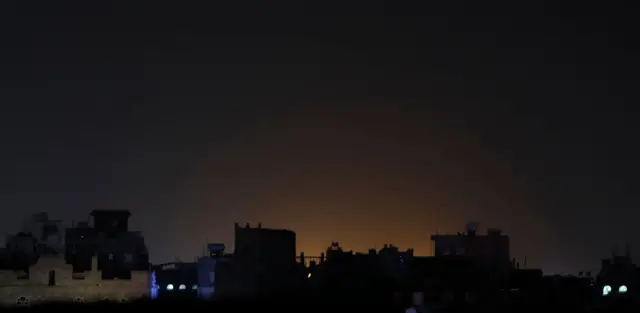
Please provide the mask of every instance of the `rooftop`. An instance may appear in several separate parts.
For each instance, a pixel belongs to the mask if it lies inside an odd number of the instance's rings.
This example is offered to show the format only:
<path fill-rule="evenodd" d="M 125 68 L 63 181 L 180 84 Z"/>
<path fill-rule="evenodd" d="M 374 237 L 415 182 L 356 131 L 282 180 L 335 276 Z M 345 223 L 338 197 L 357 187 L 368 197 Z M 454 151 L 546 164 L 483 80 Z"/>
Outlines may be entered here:
<path fill-rule="evenodd" d="M 93 210 L 90 214 L 90 216 L 100 215 L 104 214 L 113 215 L 125 215 L 129 216 L 131 215 L 130 211 L 126 210 Z"/>

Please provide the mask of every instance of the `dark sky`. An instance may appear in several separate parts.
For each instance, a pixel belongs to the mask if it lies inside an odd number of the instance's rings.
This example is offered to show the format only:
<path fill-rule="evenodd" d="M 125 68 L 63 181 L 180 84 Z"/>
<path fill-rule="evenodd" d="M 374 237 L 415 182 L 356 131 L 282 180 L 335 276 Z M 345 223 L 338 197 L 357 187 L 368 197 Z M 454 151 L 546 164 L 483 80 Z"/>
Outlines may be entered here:
<path fill-rule="evenodd" d="M 483 227 L 500 227 L 511 236 L 513 255 L 550 272 L 593 270 L 616 244 L 621 253 L 625 242 L 640 252 L 638 182 L 637 120 L 637 46 L 624 8 L 557 7 L 538 2 L 530 7 L 487 7 L 485 2 L 441 4 L 369 1 L 365 2 L 173 1 L 82 1 L 69 3 L 5 1 L 0 5 L 2 33 L 0 48 L 0 209 L 0 229 L 11 233 L 27 213 L 42 211 L 66 220 L 84 218 L 93 209 L 128 209 L 133 213 L 131 226 L 144 232 L 154 261 L 192 258 L 207 241 L 232 242 L 233 221 L 261 223 L 266 227 L 291 228 L 298 233 L 298 249 L 311 256 L 325 249 L 332 240 L 339 240 L 345 248 L 362 251 L 388 243 L 430 254 L 429 234 L 462 231 L 467 220 L 479 221 Z"/>

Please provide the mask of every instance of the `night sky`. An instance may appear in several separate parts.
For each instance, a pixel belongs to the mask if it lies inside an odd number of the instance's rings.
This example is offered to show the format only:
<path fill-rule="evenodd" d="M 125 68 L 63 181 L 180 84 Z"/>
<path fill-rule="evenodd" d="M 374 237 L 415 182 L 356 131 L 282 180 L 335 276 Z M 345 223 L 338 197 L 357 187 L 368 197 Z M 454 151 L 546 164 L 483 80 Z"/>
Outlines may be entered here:
<path fill-rule="evenodd" d="M 479 221 L 482 229 L 497 227 L 510 235 L 513 255 L 549 272 L 597 271 L 600 258 L 609 256 L 614 245 L 621 254 L 626 241 L 640 258 L 638 176 L 637 125 L 637 46 L 624 8 L 546 6 L 541 1 L 530 7 L 487 7 L 483 0 L 447 5 L 435 2 L 369 1 L 365 2 L 175 1 L 122 1 L 36 2 L 6 0 L 0 6 L 1 41 L 0 46 L 0 231 L 15 232 L 19 221 L 31 212 L 48 211 L 52 217 L 68 220 L 85 218 L 92 209 L 130 209 L 133 228 L 144 232 L 154 262 L 193 259 L 207 241 L 232 243 L 234 221 L 297 231 L 298 250 L 316 256 L 336 239 L 347 249 L 359 251 L 389 243 L 427 255 L 431 252 L 430 234 L 463 231 L 467 220 Z"/>

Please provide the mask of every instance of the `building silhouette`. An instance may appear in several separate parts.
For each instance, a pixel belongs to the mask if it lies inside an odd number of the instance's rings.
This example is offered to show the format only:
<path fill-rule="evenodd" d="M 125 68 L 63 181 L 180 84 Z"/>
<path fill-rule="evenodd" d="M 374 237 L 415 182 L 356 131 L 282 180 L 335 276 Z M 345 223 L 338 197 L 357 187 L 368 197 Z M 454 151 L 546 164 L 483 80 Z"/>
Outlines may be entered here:
<path fill-rule="evenodd" d="M 344 251 L 338 242 L 334 242 L 318 257 L 306 257 L 302 252 L 299 257 L 299 263 L 305 270 L 302 275 L 306 278 L 304 286 L 308 288 L 334 292 L 354 292 L 367 290 L 373 292 L 395 289 L 401 282 L 406 280 L 409 274 L 409 267 L 413 256 L 413 249 L 402 251 L 390 244 L 385 244 L 381 250 L 370 249 L 367 253 L 358 253 L 351 251 Z"/>
<path fill-rule="evenodd" d="M 296 237 L 295 232 L 288 230 L 263 228 L 259 223 L 257 227 L 252 227 L 247 223 L 243 228 L 237 223 L 234 223 L 234 242 L 235 248 L 232 254 L 226 253 L 224 244 L 208 244 L 206 252 L 193 263 L 172 263 L 155 266 L 152 274 L 154 278 L 153 295 L 158 296 L 186 296 L 203 298 L 259 295 L 294 290 L 298 285 L 299 278 L 302 272 L 296 261 Z M 176 289 L 176 286 L 185 285 L 192 280 L 197 282 L 193 292 L 188 287 L 183 290 Z"/>
<path fill-rule="evenodd" d="M 19 233 L 8 238 L 0 259 L 0 300 L 5 304 L 29 305 L 35 302 L 62 301 L 73 301 L 78 302 L 107 300 L 120 302 L 148 296 L 149 292 L 149 268 L 147 247 L 140 232 L 129 231 L 128 226 L 129 211 L 94 210 L 88 220 L 72 224 L 71 228 L 64 229 L 61 221 L 49 220 L 47 213 L 35 214 L 24 222 Z"/>
<path fill-rule="evenodd" d="M 444 235 L 432 235 L 431 238 L 434 244 L 434 251 L 433 255 L 436 257 L 467 257 L 488 270 L 497 273 L 503 273 L 513 266 L 510 256 L 510 241 L 508 236 L 502 233 L 500 229 L 492 228 L 488 229 L 486 234 L 483 235 L 478 233 L 478 223 L 469 223 L 465 233 L 450 234 Z"/>
<path fill-rule="evenodd" d="M 469 223 L 466 232 L 453 235 L 431 235 L 435 247 L 433 256 L 416 256 L 412 248 L 402 251 L 390 244 L 385 244 L 381 250 L 370 249 L 367 253 L 357 253 L 345 250 L 335 241 L 319 256 L 305 256 L 302 252 L 299 257 L 299 262 L 306 270 L 307 281 L 305 286 L 310 289 L 341 291 L 348 294 L 362 293 L 366 294 L 375 293 L 382 298 L 390 290 L 402 293 L 417 306 L 422 306 L 426 303 L 437 303 L 440 307 L 463 303 L 467 304 L 485 300 L 500 301 L 510 297 L 535 294 L 543 283 L 542 271 L 534 269 L 521 269 L 515 260 L 510 260 L 510 246 L 509 237 L 496 229 L 489 229 L 486 234 L 478 234 L 477 223 Z"/>
<path fill-rule="evenodd" d="M 601 296 L 609 298 L 616 297 L 625 297 L 640 294 L 637 289 L 640 287 L 640 269 L 633 263 L 628 246 L 624 255 L 617 255 L 613 253 L 611 258 L 601 259 L 601 267 L 596 277 L 596 288 Z"/>
<path fill-rule="evenodd" d="M 260 224 L 252 229 L 248 223 L 242 228 L 237 222 L 234 226 L 235 234 L 235 249 L 233 255 L 233 270 L 236 281 L 242 283 L 235 286 L 236 292 L 253 294 L 277 291 L 292 288 L 295 279 L 296 259 L 296 233 L 290 230 L 262 228 Z"/>
<path fill-rule="evenodd" d="M 172 262 L 151 266 L 151 299 L 162 298 L 181 298 L 185 299 L 192 298 L 196 298 L 198 294 L 198 263 L 194 262 Z"/>

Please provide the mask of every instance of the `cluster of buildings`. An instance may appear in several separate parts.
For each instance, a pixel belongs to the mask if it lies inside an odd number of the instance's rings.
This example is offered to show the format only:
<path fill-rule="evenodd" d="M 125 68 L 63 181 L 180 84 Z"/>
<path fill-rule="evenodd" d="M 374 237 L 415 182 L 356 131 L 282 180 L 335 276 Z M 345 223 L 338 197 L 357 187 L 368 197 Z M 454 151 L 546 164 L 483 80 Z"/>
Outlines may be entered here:
<path fill-rule="evenodd" d="M 141 298 L 197 298 L 206 299 L 231 296 L 247 296 L 295 291 L 330 290 L 372 288 L 409 292 L 415 305 L 428 301 L 449 303 L 459 301 L 468 303 L 491 298 L 504 298 L 505 294 L 548 291 L 569 285 L 583 298 L 593 293 L 608 299 L 636 294 L 640 270 L 632 262 L 629 254 L 603 260 L 601 271 L 593 278 L 590 273 L 569 279 L 558 277 L 544 278 L 541 270 L 520 268 L 520 263 L 511 257 L 509 237 L 497 229 L 488 229 L 483 235 L 479 232 L 477 223 L 469 223 L 465 231 L 456 234 L 432 236 L 433 256 L 416 256 L 411 248 L 403 252 L 389 243 L 379 250 L 372 249 L 364 253 L 343 250 L 336 241 L 317 257 L 296 252 L 296 234 L 292 231 L 235 224 L 234 251 L 228 251 L 224 244 L 208 243 L 206 252 L 193 262 L 177 262 L 153 265 L 149 263 L 149 255 L 142 233 L 128 230 L 129 211 L 91 211 L 87 221 L 73 222 L 71 228 L 64 228 L 62 221 L 49 219 L 46 213 L 35 214 L 24 221 L 20 232 L 8 238 L 5 248 L 0 249 L 0 303 L 7 305 L 29 305 L 40 302 L 84 302 L 107 301 L 125 302 Z"/>
<path fill-rule="evenodd" d="M 597 287 L 596 289 L 600 291 L 601 296 L 606 297 L 624 296 L 632 292 L 636 294 L 640 282 L 637 277 L 640 277 L 640 269 L 633 262 L 628 247 L 627 247 L 625 255 L 617 255 L 613 254 L 611 258 L 603 259 L 600 272 L 598 274 Z"/>
<path fill-rule="evenodd" d="M 387 244 L 380 250 L 371 249 L 364 253 L 343 250 L 338 242 L 332 242 L 325 251 L 315 256 L 308 256 L 303 253 L 296 254 L 295 233 L 288 230 L 279 230 L 256 227 L 235 225 L 235 251 L 227 253 L 223 244 L 209 244 L 207 254 L 190 263 L 178 262 L 153 266 L 153 297 L 190 297 L 209 298 L 213 296 L 228 296 L 261 294 L 286 290 L 354 290 L 360 288 L 411 290 L 426 293 L 431 297 L 456 299 L 485 296 L 487 283 L 499 288 L 511 288 L 535 277 L 542 277 L 542 271 L 520 269 L 518 264 L 510 257 L 508 236 L 495 229 L 491 229 L 485 234 L 477 233 L 477 223 L 470 223 L 465 233 L 432 236 L 434 247 L 434 256 L 415 256 L 413 249 L 402 251 L 392 244 Z"/>
<path fill-rule="evenodd" d="M 143 237 L 139 232 L 128 230 L 128 220 L 130 215 L 129 211 L 104 211 L 96 210 L 91 213 L 86 221 L 74 222 L 71 228 L 64 228 L 61 221 L 49 219 L 46 213 L 35 214 L 24 221 L 20 232 L 7 238 L 5 247 L 0 250 L 0 303 L 7 305 L 29 305 L 40 302 L 69 302 L 101 301 L 105 300 L 123 302 L 148 295 L 149 269 L 149 256 Z"/>
<path fill-rule="evenodd" d="M 271 229 L 263 228 L 259 225 L 253 228 L 248 224 L 243 227 L 236 223 L 235 228 L 234 253 L 227 252 L 224 244 L 208 244 L 206 254 L 197 258 L 196 262 L 178 262 L 161 264 L 152 266 L 152 298 L 161 297 L 195 297 L 206 299 L 214 297 L 234 296 L 241 295 L 247 296 L 286 290 L 296 285 L 302 273 L 302 269 L 296 258 L 296 234 L 289 230 Z"/>

